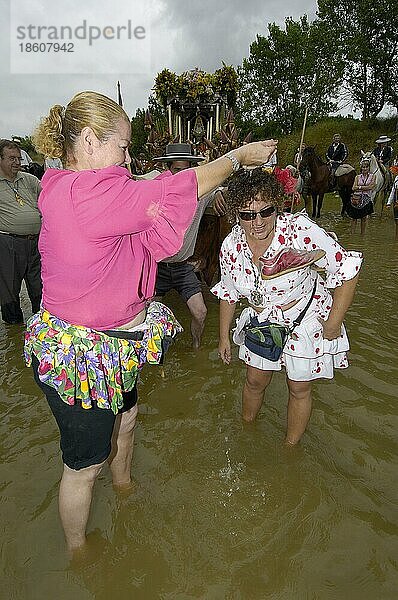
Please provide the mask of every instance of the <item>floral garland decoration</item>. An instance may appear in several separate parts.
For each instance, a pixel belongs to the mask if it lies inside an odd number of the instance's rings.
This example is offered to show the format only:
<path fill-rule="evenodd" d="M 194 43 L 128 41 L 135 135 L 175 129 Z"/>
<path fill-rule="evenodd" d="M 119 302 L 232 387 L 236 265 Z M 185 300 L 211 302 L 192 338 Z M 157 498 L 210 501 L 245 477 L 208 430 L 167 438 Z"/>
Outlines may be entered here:
<path fill-rule="evenodd" d="M 292 206 L 296 206 L 301 203 L 301 198 L 299 193 L 297 190 L 298 179 L 293 176 L 289 168 L 282 169 L 276 165 L 273 170 L 274 175 L 278 181 L 282 186 L 284 190 L 285 195 L 284 202 L 284 209 L 291 209 Z"/>
<path fill-rule="evenodd" d="M 215 71 L 214 74 L 208 73 L 198 68 L 183 73 L 178 75 L 168 69 L 164 69 L 156 76 L 154 88 L 155 96 L 159 103 L 165 108 L 174 98 L 182 103 L 211 103 L 222 97 L 226 98 L 228 106 L 232 107 L 235 104 L 238 90 L 238 76 L 233 66 L 229 66 L 223 63 L 223 67 Z"/>
<path fill-rule="evenodd" d="M 294 178 L 289 168 L 281 169 L 280 167 L 276 166 L 273 171 L 273 173 L 278 181 L 282 186 L 286 195 L 292 194 L 296 189 L 298 179 Z"/>

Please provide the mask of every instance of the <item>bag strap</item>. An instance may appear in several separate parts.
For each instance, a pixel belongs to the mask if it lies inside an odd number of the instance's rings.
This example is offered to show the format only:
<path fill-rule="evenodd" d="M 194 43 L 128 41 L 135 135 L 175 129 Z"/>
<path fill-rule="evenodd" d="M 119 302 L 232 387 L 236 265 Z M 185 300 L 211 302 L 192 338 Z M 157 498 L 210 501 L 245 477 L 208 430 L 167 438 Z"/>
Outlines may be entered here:
<path fill-rule="evenodd" d="M 291 334 L 296 326 L 300 324 L 304 317 L 308 309 L 311 304 L 315 294 L 317 283 L 318 278 L 316 277 L 310 298 L 307 304 L 298 316 L 296 320 L 293 320 L 292 327 L 288 328 L 284 326 L 276 324 L 271 324 L 277 327 L 284 328 L 288 329 L 289 333 Z M 254 328 L 262 330 L 261 323 Z M 269 323 L 263 326 L 264 329 L 269 328 Z M 245 329 L 249 330 L 252 328 L 247 325 Z"/>
<path fill-rule="evenodd" d="M 292 330 L 301 323 L 308 309 L 311 304 L 315 294 L 317 283 L 318 277 L 316 276 L 311 296 L 306 306 L 305 307 L 298 316 L 293 322 L 293 326 L 290 331 L 294 331 Z"/>

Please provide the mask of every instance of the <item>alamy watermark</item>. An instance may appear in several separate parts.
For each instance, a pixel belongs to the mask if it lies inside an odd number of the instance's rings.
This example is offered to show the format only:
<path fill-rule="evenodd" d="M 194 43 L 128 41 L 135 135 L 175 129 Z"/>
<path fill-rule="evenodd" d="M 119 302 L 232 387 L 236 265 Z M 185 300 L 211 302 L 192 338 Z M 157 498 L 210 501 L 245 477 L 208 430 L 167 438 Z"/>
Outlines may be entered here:
<path fill-rule="evenodd" d="M 143 0 L 124 1 L 114 0 L 105 7 L 100 2 L 92 0 L 68 0 L 63 6 L 68 5 L 68 10 L 62 13 L 54 12 L 54 0 L 40 0 L 32 3 L 28 0 L 11 0 L 10 47 L 10 73 L 147 73 L 150 69 L 150 15 L 147 1 Z"/>

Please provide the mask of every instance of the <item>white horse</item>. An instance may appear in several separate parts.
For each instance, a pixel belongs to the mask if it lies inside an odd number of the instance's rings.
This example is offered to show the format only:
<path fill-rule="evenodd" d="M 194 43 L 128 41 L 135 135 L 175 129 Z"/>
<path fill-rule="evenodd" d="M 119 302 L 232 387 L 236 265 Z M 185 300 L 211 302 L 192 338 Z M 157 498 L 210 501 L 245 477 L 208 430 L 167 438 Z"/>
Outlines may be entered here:
<path fill-rule="evenodd" d="M 371 151 L 365 152 L 361 149 L 361 159 L 360 164 L 365 160 L 370 161 L 370 173 L 374 174 L 376 179 L 376 184 L 374 189 L 372 192 L 372 200 L 375 208 L 376 203 L 379 193 L 382 193 L 383 204 L 388 192 L 389 184 L 389 179 L 387 174 L 381 168 L 377 159 Z"/>

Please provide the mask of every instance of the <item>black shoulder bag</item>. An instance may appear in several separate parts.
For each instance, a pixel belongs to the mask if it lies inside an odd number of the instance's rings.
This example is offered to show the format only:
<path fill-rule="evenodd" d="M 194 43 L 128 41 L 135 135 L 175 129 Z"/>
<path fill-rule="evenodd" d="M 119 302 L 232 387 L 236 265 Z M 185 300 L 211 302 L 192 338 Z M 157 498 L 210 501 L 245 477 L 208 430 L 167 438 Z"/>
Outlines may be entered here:
<path fill-rule="evenodd" d="M 291 327 L 281 325 L 267 321 L 259 322 L 257 316 L 253 316 L 245 328 L 245 345 L 250 351 L 259 356 L 273 362 L 278 361 L 282 353 L 288 338 L 296 327 L 301 323 L 314 297 L 317 283 L 316 277 L 310 299 L 305 307 L 293 322 Z"/>

